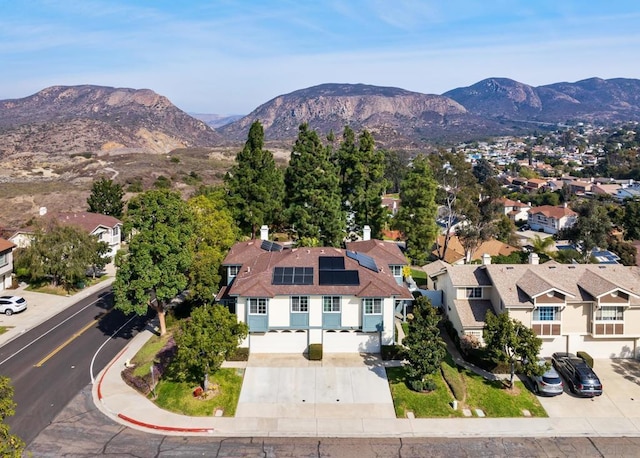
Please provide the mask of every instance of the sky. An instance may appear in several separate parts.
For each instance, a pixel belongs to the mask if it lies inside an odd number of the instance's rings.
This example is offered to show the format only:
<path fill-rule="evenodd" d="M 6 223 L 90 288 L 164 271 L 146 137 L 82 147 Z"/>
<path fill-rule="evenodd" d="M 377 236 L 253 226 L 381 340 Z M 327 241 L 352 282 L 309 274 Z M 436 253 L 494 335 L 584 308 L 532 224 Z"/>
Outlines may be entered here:
<path fill-rule="evenodd" d="M 605 78 L 640 78 L 640 3 L 636 0 L 360 0 L 178 0 L 0 0 L 0 100 L 27 97 L 49 86 L 86 84 L 154 90 L 188 113 L 246 114 L 277 96 L 324 83 L 357 83 L 396 87 L 428 94 L 441 94 L 449 90 L 470 85 L 489 77 L 506 77 L 534 86 L 596 77 Z"/>

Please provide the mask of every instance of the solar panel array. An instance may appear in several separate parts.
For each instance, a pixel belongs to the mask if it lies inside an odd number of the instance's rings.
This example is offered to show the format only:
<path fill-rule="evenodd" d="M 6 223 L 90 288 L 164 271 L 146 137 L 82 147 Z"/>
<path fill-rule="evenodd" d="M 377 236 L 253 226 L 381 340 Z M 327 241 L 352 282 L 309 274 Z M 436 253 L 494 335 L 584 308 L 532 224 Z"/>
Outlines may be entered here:
<path fill-rule="evenodd" d="M 261 244 L 261 249 L 271 252 L 279 252 L 283 250 L 283 246 L 271 241 L 267 240 L 263 240 Z"/>
<path fill-rule="evenodd" d="M 341 286 L 356 286 L 360 284 L 359 279 L 359 272 L 356 270 L 319 270 L 319 285 L 328 286 L 326 285 Z"/>
<path fill-rule="evenodd" d="M 275 267 L 273 273 L 272 285 L 313 285 L 313 277 L 314 271 L 313 267 Z"/>
<path fill-rule="evenodd" d="M 348 251 L 347 249 L 346 253 L 347 257 L 356 260 L 359 264 L 359 265 L 372 271 L 377 273 L 379 270 L 373 258 L 365 254 L 353 251 Z"/>
<path fill-rule="evenodd" d="M 343 256 L 319 256 L 319 270 L 345 270 L 345 261 Z"/>

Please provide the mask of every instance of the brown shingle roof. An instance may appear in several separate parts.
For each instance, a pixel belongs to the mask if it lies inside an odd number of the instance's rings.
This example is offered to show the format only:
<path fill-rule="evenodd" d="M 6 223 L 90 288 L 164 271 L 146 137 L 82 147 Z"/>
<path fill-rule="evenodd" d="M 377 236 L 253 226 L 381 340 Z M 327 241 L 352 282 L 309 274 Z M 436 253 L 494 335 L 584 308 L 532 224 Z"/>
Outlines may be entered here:
<path fill-rule="evenodd" d="M 13 243 L 3 238 L 0 238 L 0 252 L 3 252 L 8 251 L 16 247 L 17 246 Z"/>
<path fill-rule="evenodd" d="M 463 328 L 482 328 L 484 327 L 486 315 L 489 310 L 494 311 L 490 300 L 455 300 L 454 303 L 462 324 Z"/>
<path fill-rule="evenodd" d="M 540 213 L 547 217 L 547 218 L 552 217 L 558 219 L 568 216 L 577 216 L 577 213 L 567 207 L 563 206 L 554 206 L 546 205 L 544 206 L 534 207 L 529 210 L 530 214 L 533 215 Z"/>
<path fill-rule="evenodd" d="M 618 288 L 640 297 L 640 268 L 617 265 L 573 264 L 562 264 L 552 261 L 538 265 L 491 265 L 485 266 L 489 278 L 499 295 L 507 306 L 532 306 L 531 296 L 525 290 L 531 293 L 541 291 L 543 283 L 573 296 L 567 297 L 567 301 L 592 301 L 597 296 Z M 640 305 L 640 300 L 632 297 L 632 303 Z M 452 266 L 451 271 L 457 270 L 460 266 Z M 533 282 L 541 282 L 536 286 Z"/>
<path fill-rule="evenodd" d="M 399 299 L 413 299 L 407 287 L 398 285 L 389 268 L 375 272 L 359 265 L 357 261 L 346 256 L 346 251 L 338 248 L 324 247 L 297 248 L 271 252 L 260 249 L 260 241 L 240 242 L 231 249 L 223 265 L 243 265 L 226 293 L 231 296 L 272 297 L 280 295 L 334 295 L 371 296 L 375 291 L 376 297 L 386 297 L 395 296 Z M 359 285 L 319 285 L 319 260 L 320 256 L 339 256 L 344 257 L 345 270 L 358 270 Z M 272 285 L 273 271 L 275 267 L 313 267 L 313 285 Z"/>
<path fill-rule="evenodd" d="M 395 242 L 372 239 L 365 241 L 357 241 L 345 243 L 348 250 L 364 253 L 374 258 L 382 264 L 383 263 L 387 265 L 406 265 L 407 261 L 401 250 Z"/>
<path fill-rule="evenodd" d="M 80 227 L 89 233 L 94 232 L 99 227 L 103 227 L 112 228 L 123 223 L 121 221 L 114 217 L 97 213 L 85 212 L 75 212 L 71 213 L 59 213 L 51 216 L 51 218 L 55 218 L 61 225 L 72 225 Z"/>

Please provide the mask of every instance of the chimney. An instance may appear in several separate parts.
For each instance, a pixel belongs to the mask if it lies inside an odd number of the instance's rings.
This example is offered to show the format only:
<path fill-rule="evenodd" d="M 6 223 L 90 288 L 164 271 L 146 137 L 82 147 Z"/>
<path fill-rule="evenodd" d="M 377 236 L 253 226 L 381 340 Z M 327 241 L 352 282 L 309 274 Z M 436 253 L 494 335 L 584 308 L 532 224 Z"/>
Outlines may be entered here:
<path fill-rule="evenodd" d="M 488 253 L 484 253 L 482 256 L 482 265 L 490 265 L 491 263 L 491 257 Z"/>
<path fill-rule="evenodd" d="M 371 238 L 371 229 L 369 225 L 365 225 L 363 229 L 363 240 L 366 241 L 370 240 Z"/>
<path fill-rule="evenodd" d="M 267 225 L 262 225 L 260 229 L 260 239 L 263 240 L 268 240 L 269 238 L 269 229 Z"/>
<path fill-rule="evenodd" d="M 538 265 L 539 263 L 539 258 L 538 254 L 532 252 L 532 253 L 529 254 L 529 258 L 528 258 L 530 266 L 531 265 Z"/>

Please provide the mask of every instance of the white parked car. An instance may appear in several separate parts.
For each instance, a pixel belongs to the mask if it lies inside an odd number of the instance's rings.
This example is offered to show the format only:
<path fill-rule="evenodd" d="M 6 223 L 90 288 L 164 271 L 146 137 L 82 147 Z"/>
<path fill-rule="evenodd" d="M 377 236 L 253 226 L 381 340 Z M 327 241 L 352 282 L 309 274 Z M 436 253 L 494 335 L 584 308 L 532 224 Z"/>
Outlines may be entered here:
<path fill-rule="evenodd" d="M 27 302 L 24 298 L 17 296 L 0 296 L 0 313 L 3 313 L 8 316 L 12 315 L 13 313 L 17 313 L 26 310 L 27 306 Z"/>

